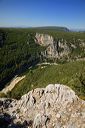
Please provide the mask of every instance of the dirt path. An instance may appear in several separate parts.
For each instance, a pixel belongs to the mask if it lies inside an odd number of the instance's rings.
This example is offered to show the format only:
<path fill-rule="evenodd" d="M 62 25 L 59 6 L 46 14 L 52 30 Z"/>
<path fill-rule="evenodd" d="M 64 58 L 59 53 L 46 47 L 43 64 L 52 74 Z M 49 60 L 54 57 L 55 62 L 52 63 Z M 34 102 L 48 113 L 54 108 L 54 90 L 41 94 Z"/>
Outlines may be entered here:
<path fill-rule="evenodd" d="M 25 75 L 21 77 L 15 77 L 8 86 L 5 87 L 1 92 L 1 93 L 5 93 L 5 94 L 9 91 L 10 91 L 14 88 L 16 84 L 25 78 L 26 76 Z"/>
<path fill-rule="evenodd" d="M 41 63 L 37 64 L 37 66 L 44 65 L 57 65 L 59 64 L 55 63 L 43 62 L 45 63 Z"/>

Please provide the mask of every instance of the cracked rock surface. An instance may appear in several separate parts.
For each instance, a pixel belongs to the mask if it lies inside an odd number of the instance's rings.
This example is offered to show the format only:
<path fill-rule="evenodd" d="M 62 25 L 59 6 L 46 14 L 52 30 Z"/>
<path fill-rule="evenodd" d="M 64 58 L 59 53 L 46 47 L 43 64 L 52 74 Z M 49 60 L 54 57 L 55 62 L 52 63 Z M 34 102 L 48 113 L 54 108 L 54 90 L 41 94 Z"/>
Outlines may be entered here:
<path fill-rule="evenodd" d="M 22 126 L 23 128 L 27 127 L 25 128 L 85 128 L 85 101 L 82 100 L 78 98 L 78 97 L 73 90 L 72 90 L 68 87 L 64 85 L 57 84 L 53 85 L 54 84 L 50 84 L 45 88 L 38 88 L 33 90 L 22 96 L 20 100 L 10 99 L 4 98 L 0 98 L 0 118 L 1 120 L 3 116 L 6 121 L 7 121 L 7 118 L 9 122 L 8 124 L 8 128 L 11 127 L 15 126 L 15 124 L 19 124 L 20 123 L 21 125 L 18 125 L 20 128 Z M 6 118 L 6 114 L 10 115 L 10 119 L 8 115 Z M 16 127 L 18 128 L 17 125 L 16 125 Z"/>

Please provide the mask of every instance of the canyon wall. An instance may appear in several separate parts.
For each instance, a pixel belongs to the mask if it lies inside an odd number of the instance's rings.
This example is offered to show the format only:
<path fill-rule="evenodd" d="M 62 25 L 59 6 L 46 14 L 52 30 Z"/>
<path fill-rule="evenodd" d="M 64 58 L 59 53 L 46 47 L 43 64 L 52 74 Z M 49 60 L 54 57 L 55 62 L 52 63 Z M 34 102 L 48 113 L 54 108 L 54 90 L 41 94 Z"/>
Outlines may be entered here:
<path fill-rule="evenodd" d="M 66 39 L 63 43 L 63 39 L 61 40 L 53 38 L 51 35 L 45 34 L 36 33 L 36 36 L 35 36 L 37 40 L 35 41 L 42 46 L 46 46 L 46 49 L 44 53 L 42 54 L 45 56 L 50 57 L 57 58 L 65 56 L 69 56 L 68 55 L 70 52 L 70 50 L 67 44 Z"/>
<path fill-rule="evenodd" d="M 36 39 L 36 43 L 37 43 L 42 46 L 45 46 L 46 48 L 47 49 L 43 52 L 42 53 L 43 56 L 47 58 L 56 58 L 58 59 L 67 58 L 67 60 L 82 58 L 84 58 L 85 56 L 85 41 L 77 38 L 72 37 L 68 39 L 66 38 L 58 38 L 57 36 L 55 37 L 51 36 L 53 35 L 44 34 L 36 33 L 35 37 Z"/>

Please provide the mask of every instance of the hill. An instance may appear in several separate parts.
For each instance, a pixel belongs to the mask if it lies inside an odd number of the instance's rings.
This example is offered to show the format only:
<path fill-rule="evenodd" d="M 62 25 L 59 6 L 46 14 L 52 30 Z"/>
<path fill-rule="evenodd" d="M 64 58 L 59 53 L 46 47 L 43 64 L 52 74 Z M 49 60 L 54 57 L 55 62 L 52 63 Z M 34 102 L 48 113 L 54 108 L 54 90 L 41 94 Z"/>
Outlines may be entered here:
<path fill-rule="evenodd" d="M 28 69 L 29 66 L 34 65 L 38 62 L 39 62 L 39 56 L 40 52 L 44 49 L 42 47 L 35 43 L 34 38 L 34 33 L 31 33 L 27 30 L 19 29 L 15 29 L 9 28 L 11 29 L 7 29 L 3 28 L 5 29 L 0 29 L 0 89 L 2 89 L 6 83 L 10 81 L 17 73 L 17 75 L 19 74 L 25 70 Z"/>
<path fill-rule="evenodd" d="M 77 59 L 80 59 L 85 57 L 85 33 L 83 32 L 75 32 L 59 31 L 55 31 L 58 29 L 55 27 L 48 27 L 42 28 L 42 27 L 40 28 L 1 28 L 0 31 L 0 90 L 5 87 L 7 83 L 16 75 L 18 75 L 22 73 L 27 70 L 28 70 L 29 67 L 35 65 L 40 62 L 48 61 L 49 62 L 64 63 L 67 61 L 73 61 Z M 55 45 L 57 49 L 53 53 L 58 52 L 59 54 L 64 56 L 55 58 L 53 56 L 50 58 L 45 58 L 48 56 L 45 56 L 45 57 L 41 54 L 45 52 L 47 47 L 46 46 L 42 46 L 37 42 L 36 41 L 36 33 L 43 34 L 45 35 L 43 37 L 47 35 L 47 37 L 52 37 L 53 40 L 55 40 Z M 65 56 L 64 55 L 62 51 L 64 51 L 65 54 L 67 49 L 70 53 Z M 60 44 L 66 44 L 62 46 L 64 47 L 62 48 L 58 46 L 60 45 L 57 45 L 60 41 Z M 52 47 L 54 47 L 54 44 L 52 44 Z M 49 28 L 50 29 L 45 29 L 45 28 Z M 63 29 L 62 26 L 61 29 Z M 44 38 L 45 40 L 47 39 L 45 38 Z M 50 54 L 52 55 L 54 54 Z M 60 27 L 59 28 L 60 30 Z M 46 41 L 45 42 L 46 44 Z M 68 49 L 69 47 L 69 50 Z"/>
<path fill-rule="evenodd" d="M 12 90 L 7 93 L 7 96 L 10 97 L 18 99 L 23 95 L 27 93 L 29 91 L 36 88 L 40 87 L 44 87 L 49 84 L 54 84 L 58 83 L 66 85 L 70 87 L 75 91 L 77 95 L 83 99 L 85 99 L 85 61 L 76 61 L 74 62 L 70 62 L 68 63 L 55 65 L 55 63 L 53 64 L 43 64 L 30 69 L 25 73 L 24 74 L 26 77 L 15 86 Z"/>
<path fill-rule="evenodd" d="M 65 27 L 53 26 L 45 26 L 41 27 L 34 27 L 29 29 L 41 30 L 42 32 L 42 30 L 47 31 L 61 31 L 68 32 L 69 30 L 69 29 Z"/>

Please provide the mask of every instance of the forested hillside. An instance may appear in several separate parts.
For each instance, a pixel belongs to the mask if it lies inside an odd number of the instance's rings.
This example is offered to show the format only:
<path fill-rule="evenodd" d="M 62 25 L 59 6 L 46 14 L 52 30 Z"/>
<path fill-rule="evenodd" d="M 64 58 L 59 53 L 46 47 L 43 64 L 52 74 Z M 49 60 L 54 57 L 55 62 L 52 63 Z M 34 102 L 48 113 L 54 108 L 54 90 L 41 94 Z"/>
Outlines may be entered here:
<path fill-rule="evenodd" d="M 39 56 L 40 52 L 44 49 L 42 47 L 35 43 L 34 38 L 34 33 L 29 32 L 29 31 L 22 29 L 0 29 L 0 90 L 14 75 L 22 73 L 22 72 L 28 68 L 28 67 L 33 65 L 37 63 L 38 61 L 39 63 Z"/>

